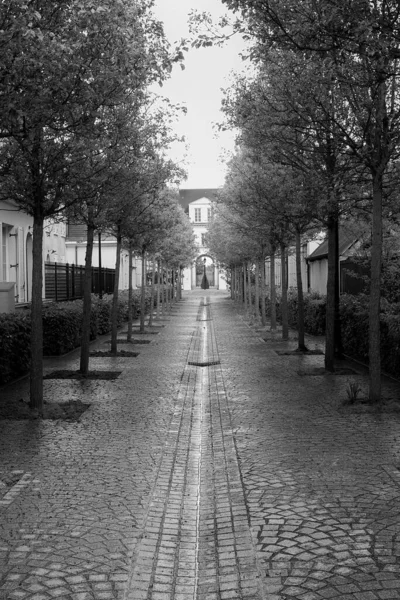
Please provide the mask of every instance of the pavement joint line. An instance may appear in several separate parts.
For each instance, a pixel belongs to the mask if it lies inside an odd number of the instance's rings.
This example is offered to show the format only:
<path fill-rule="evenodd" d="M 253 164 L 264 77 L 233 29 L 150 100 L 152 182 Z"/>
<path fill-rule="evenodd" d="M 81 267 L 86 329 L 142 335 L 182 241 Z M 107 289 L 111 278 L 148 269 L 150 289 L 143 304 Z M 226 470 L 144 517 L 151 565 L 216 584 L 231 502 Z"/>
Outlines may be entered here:
<path fill-rule="evenodd" d="M 156 600 L 160 591 L 160 576 L 170 576 L 168 598 L 175 598 L 184 584 L 186 598 L 194 600 L 204 592 L 200 582 L 204 577 L 204 557 L 210 555 L 211 563 L 215 569 L 214 586 L 219 599 L 225 595 L 227 573 L 233 573 L 236 581 L 235 594 L 240 598 L 246 598 L 245 575 L 249 566 L 252 572 L 256 572 L 255 553 L 247 517 L 243 528 L 243 517 L 246 513 L 244 492 L 240 484 L 237 459 L 232 438 L 232 426 L 225 435 L 224 428 L 226 407 L 222 406 L 226 391 L 220 368 L 192 369 L 188 359 L 184 366 L 178 397 L 149 503 L 149 514 L 159 522 L 159 529 L 155 540 L 153 534 L 153 553 L 146 544 L 146 520 L 137 552 L 138 558 L 132 568 L 127 594 L 130 599 L 137 582 L 143 580 L 144 555 L 147 546 L 147 560 L 152 561 L 146 590 L 142 595 L 145 600 Z M 199 320 L 190 339 L 187 358 L 219 359 L 213 324 L 211 319 L 205 323 Z M 202 504 L 208 505 L 210 491 L 213 498 L 213 541 L 211 553 L 207 550 L 201 535 L 204 529 Z M 168 535 L 167 523 L 172 515 L 177 518 L 175 536 Z M 204 471 L 208 458 L 213 465 L 211 489 Z M 209 298 L 200 303 L 199 310 L 211 313 Z M 224 545 L 220 536 L 222 531 L 230 534 L 230 543 Z M 222 506 L 223 521 L 219 516 L 218 506 Z M 191 530 L 195 534 L 189 539 Z M 218 500 L 221 493 L 222 505 Z"/>
<path fill-rule="evenodd" d="M 400 597 L 400 521 L 398 509 L 400 497 L 400 415 L 349 409 L 340 405 L 345 394 L 346 378 L 297 378 L 295 360 L 276 356 L 234 313 L 234 306 L 210 289 L 212 306 L 205 306 L 204 291 L 196 291 L 184 309 L 176 331 L 171 325 L 140 367 L 129 367 L 110 395 L 108 388 L 98 393 L 97 421 L 84 416 L 80 426 L 44 424 L 39 430 L 28 430 L 23 422 L 2 423 L 1 443 L 5 476 L 0 485 L 0 498 L 11 490 L 25 472 L 33 474 L 31 483 L 17 492 L 11 506 L 3 506 L 0 534 L 0 599 L 5 593 L 5 600 L 50 600 L 54 597 L 71 600 L 123 600 L 136 560 L 138 577 L 126 600 L 261 600 L 282 600 L 287 597 L 302 600 L 346 599 L 379 600 Z M 207 327 L 208 347 L 205 357 L 221 358 L 221 364 L 201 369 L 185 360 L 204 351 L 203 327 Z M 212 310 L 212 320 L 195 322 L 201 297 L 203 315 Z M 186 389 L 188 395 L 183 427 L 179 430 L 179 417 Z M 160 543 L 154 588 L 149 588 L 154 567 L 154 551 Z M 307 367 L 320 366 L 321 358 L 296 361 Z M 162 530 L 162 514 L 168 492 L 168 505 Z M 211 445 L 210 409 L 213 421 L 213 449 Z M 39 453 L 29 452 L 38 443 Z M 196 399 L 191 413 L 192 393 Z M 108 400 L 115 398 L 115 408 Z"/>
<path fill-rule="evenodd" d="M 0 501 L 0 507 L 4 506 L 5 507 L 9 506 L 20 494 L 24 488 L 28 486 L 32 482 L 33 476 L 31 473 L 28 472 L 23 474 L 21 478 L 6 492 Z"/>
<path fill-rule="evenodd" d="M 229 434 L 233 440 L 233 433 L 231 421 L 226 436 L 224 432 L 222 402 L 223 398 L 227 403 L 227 394 L 222 375 L 221 367 L 208 370 L 208 410 L 211 428 L 209 441 L 211 448 L 211 455 L 210 459 L 214 464 L 212 479 L 213 510 L 214 552 L 214 560 L 216 567 L 217 586 L 219 593 L 223 593 L 225 577 L 223 573 L 226 560 L 228 558 L 236 578 L 235 592 L 241 598 L 245 598 L 245 590 L 242 584 L 244 572 L 241 557 L 243 547 L 246 557 L 250 552 L 252 569 L 256 572 L 256 550 L 252 542 L 252 537 L 246 510 L 246 543 L 240 542 L 239 532 L 242 528 L 239 524 L 236 528 L 237 516 L 237 509 L 233 507 L 233 503 L 238 501 L 245 505 L 245 497 L 243 485 L 239 486 L 239 497 L 234 500 L 233 490 L 237 489 L 238 465 L 236 450 L 231 439 L 230 443 L 231 447 L 229 459 L 230 464 L 232 460 L 231 454 L 233 449 L 235 464 L 233 468 L 228 462 L 228 454 L 227 443 Z M 220 543 L 221 539 L 219 533 L 221 527 L 219 523 L 217 506 L 219 506 L 217 488 L 221 474 L 223 475 L 226 487 L 223 497 L 224 512 L 228 515 L 225 522 L 230 532 L 230 545 L 225 547 Z M 209 323 L 210 330 L 209 343 L 212 347 L 212 354 L 219 358 L 217 342 L 213 323 Z M 218 475 L 219 471 L 215 464 L 216 460 L 224 464 L 223 472 Z M 213 412 L 213 408 L 216 403 L 215 414 Z"/>
<path fill-rule="evenodd" d="M 184 369 L 181 379 L 181 388 L 177 394 L 181 401 L 176 403 L 174 413 L 170 423 L 169 432 L 174 434 L 173 461 L 167 461 L 166 467 L 169 471 L 169 475 L 167 491 L 163 493 L 163 508 L 156 546 L 152 562 L 153 566 L 146 597 L 150 599 L 153 595 L 152 591 L 156 580 L 157 572 L 162 570 L 161 565 L 157 568 L 161 556 L 167 555 L 165 543 L 161 552 L 163 533 L 167 517 L 169 500 L 173 497 L 171 491 L 176 467 L 180 462 L 176 460 L 180 449 L 182 433 L 184 426 L 185 411 L 190 403 L 190 411 L 193 415 L 195 398 L 193 392 L 197 378 L 197 370 L 187 374 Z M 165 457 L 171 453 L 170 442 L 164 448 L 164 452 L 160 462 L 155 484 L 149 502 L 149 507 L 155 505 L 153 501 L 157 491 L 157 484 L 162 470 Z M 178 541 L 181 537 L 183 517 L 185 516 L 184 503 L 185 494 L 180 491 L 179 512 L 175 513 L 178 518 Z M 186 484 L 190 450 L 190 445 L 184 437 L 183 443 L 186 448 L 186 458 L 184 462 L 185 475 L 180 487 L 185 489 Z M 175 586 L 179 563 L 179 555 L 175 548 L 172 568 L 173 582 L 173 589 Z M 135 565 L 132 565 L 131 578 L 125 593 L 129 596 L 135 581 Z M 188 352 L 189 353 L 193 344 L 199 345 L 195 335 L 191 335 Z M 188 429 L 192 430 L 193 419 L 190 420 Z M 141 552 L 140 543 L 137 553 L 140 559 Z M 143 531 L 142 542 L 146 531 L 146 523 Z M 179 420 L 179 426 L 176 430 L 176 420 Z M 178 409 L 181 415 L 177 418 Z M 192 399 L 188 401 L 191 392 Z M 169 442 L 170 434 L 166 438 Z M 136 573 L 137 580 L 140 573 Z M 191 431 L 186 435 L 191 436 Z"/>

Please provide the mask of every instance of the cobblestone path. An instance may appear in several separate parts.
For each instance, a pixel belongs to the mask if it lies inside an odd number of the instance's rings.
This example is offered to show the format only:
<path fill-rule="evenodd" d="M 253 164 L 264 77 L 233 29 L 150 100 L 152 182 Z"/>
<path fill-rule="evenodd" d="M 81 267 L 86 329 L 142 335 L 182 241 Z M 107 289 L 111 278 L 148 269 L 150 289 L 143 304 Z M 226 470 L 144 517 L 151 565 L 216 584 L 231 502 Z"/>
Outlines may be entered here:
<path fill-rule="evenodd" d="M 239 319 L 232 328 L 231 316 L 222 303 L 216 303 L 214 312 L 223 373 L 226 384 L 233 431 L 254 541 L 257 545 L 257 562 L 261 567 L 263 598 L 270 600 L 296 599 L 301 600 L 371 600 L 400 598 L 400 420 L 398 411 L 391 414 L 350 410 L 342 407 L 348 378 L 335 375 L 305 377 L 298 374 L 323 365 L 323 356 L 281 356 L 275 351 L 283 348 L 282 343 L 264 343 L 255 330 Z M 388 384 L 386 393 L 399 394 L 399 389 Z M 365 385 L 365 377 L 355 374 L 354 379 Z"/>
<path fill-rule="evenodd" d="M 189 293 L 165 320 L 157 335 L 148 335 L 149 344 L 139 346 L 139 358 L 92 358 L 92 368 L 123 371 L 115 382 L 45 380 L 46 394 L 93 402 L 79 423 L 0 421 L 0 600 L 49 600 L 54 597 L 69 600 L 314 600 L 333 599 L 379 600 L 400 598 L 400 415 L 350 410 L 341 406 L 348 378 L 331 375 L 311 377 L 298 374 L 323 364 L 323 356 L 281 356 L 276 351 L 289 347 L 278 341 L 265 343 L 259 332 L 244 321 L 225 295 L 212 290 Z M 62 360 L 65 368 L 78 368 L 76 354 Z M 6 393 L 23 393 L 20 383 Z M 363 383 L 362 374 L 353 377 Z"/>
<path fill-rule="evenodd" d="M 258 599 L 255 554 L 248 522 L 244 496 L 231 427 L 224 382 L 221 370 L 209 298 L 203 298 L 200 303 L 196 326 L 190 342 L 186 365 L 183 372 L 178 398 L 149 507 L 143 537 L 138 548 L 128 594 L 128 600 L 185 600 L 206 598 L 210 600 L 238 598 Z"/>

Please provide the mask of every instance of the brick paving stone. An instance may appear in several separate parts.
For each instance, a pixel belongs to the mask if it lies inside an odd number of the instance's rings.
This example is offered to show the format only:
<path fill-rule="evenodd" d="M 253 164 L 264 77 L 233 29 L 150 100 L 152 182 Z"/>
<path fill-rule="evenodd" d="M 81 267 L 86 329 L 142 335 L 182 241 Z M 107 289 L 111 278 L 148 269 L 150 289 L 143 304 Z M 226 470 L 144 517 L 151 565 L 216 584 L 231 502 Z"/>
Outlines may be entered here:
<path fill-rule="evenodd" d="M 120 368 L 122 374 L 115 382 L 85 382 L 45 381 L 46 394 L 69 400 L 82 399 L 93 403 L 78 423 L 0 421 L 0 599 L 45 600 L 53 598 L 68 600 L 232 600 L 324 600 L 381 600 L 400 597 L 400 414 L 343 408 L 347 378 L 334 375 L 300 378 L 297 371 L 322 366 L 323 356 L 278 356 L 276 349 L 290 348 L 291 342 L 265 342 L 225 294 L 210 290 L 189 292 L 176 308 L 179 318 L 169 321 L 134 360 L 91 358 L 94 368 Z M 1 482 L 13 471 L 15 479 L 13 491 L 5 499 Z M 64 368 L 78 368 L 78 352 L 62 359 Z M 20 395 L 23 384 L 7 387 L 7 393 Z M 398 394 L 398 388 L 384 381 L 385 393 Z M 364 386 L 366 377 L 359 371 L 353 376 Z M 197 366 L 202 362 L 220 362 L 208 367 Z"/>

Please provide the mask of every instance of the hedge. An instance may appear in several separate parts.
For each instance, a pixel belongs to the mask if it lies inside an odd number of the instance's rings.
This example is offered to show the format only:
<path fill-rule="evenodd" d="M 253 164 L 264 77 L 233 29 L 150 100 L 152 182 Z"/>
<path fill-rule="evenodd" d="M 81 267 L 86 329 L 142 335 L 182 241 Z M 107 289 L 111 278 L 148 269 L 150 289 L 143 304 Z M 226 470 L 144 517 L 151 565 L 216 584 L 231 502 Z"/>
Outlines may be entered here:
<path fill-rule="evenodd" d="M 4 385 L 28 372 L 30 364 L 30 332 L 31 328 L 30 313 L 25 309 L 9 314 L 0 313 L 0 385 Z M 80 346 L 83 304 L 82 299 L 70 302 L 52 303 L 43 307 L 43 356 L 56 356 L 64 354 Z M 91 327 L 90 337 L 93 341 L 97 336 L 107 333 L 111 330 L 111 319 L 112 295 L 107 295 L 101 299 L 97 296 L 92 296 Z M 118 314 L 118 326 L 128 319 L 128 292 L 124 291 L 119 293 Z M 140 290 L 133 290 L 133 317 L 136 318 L 140 312 Z M 146 288 L 146 312 L 150 311 L 150 290 Z"/>
<path fill-rule="evenodd" d="M 368 364 L 369 359 L 368 344 L 368 308 L 369 300 L 368 296 L 342 294 L 340 300 L 340 319 L 343 349 L 345 354 Z M 400 353 L 400 304 L 388 304 L 383 299 L 381 317 L 381 363 L 383 371 L 394 376 L 399 377 Z M 305 327 L 306 332 L 311 335 L 325 335 L 326 303 L 326 297 L 315 294 L 305 294 L 304 299 Z M 290 291 L 288 295 L 288 313 L 289 325 L 293 328 L 297 328 L 297 295 Z M 277 319 L 281 321 L 281 309 L 279 296 L 277 302 Z M 266 313 L 270 316 L 270 301 L 267 296 L 266 301 Z"/>
<path fill-rule="evenodd" d="M 19 377 L 28 371 L 30 363 L 30 316 L 16 313 L 10 314 L 0 314 L 0 384 L 3 384 Z"/>

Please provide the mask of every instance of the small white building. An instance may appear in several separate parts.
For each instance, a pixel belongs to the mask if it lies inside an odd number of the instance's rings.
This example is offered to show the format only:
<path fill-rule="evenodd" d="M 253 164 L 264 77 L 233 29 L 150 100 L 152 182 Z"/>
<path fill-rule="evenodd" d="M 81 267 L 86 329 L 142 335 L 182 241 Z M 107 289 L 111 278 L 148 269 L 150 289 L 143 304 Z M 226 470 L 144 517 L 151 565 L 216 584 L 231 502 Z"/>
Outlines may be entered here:
<path fill-rule="evenodd" d="M 87 245 L 86 226 L 79 224 L 69 223 L 67 228 L 66 251 L 66 262 L 71 265 L 84 265 Z M 99 242 L 99 237 L 97 233 L 95 236 L 92 258 L 92 267 L 98 267 L 101 259 L 102 268 L 115 269 L 116 263 L 116 237 L 109 235 L 102 235 Z M 126 250 L 122 249 L 121 253 L 120 266 L 119 289 L 122 290 L 128 289 L 129 285 L 129 256 Z M 133 259 L 133 288 L 141 287 L 141 260 Z"/>
<path fill-rule="evenodd" d="M 192 225 L 198 250 L 198 254 L 191 267 L 184 270 L 183 287 L 184 290 L 190 290 L 201 286 L 202 280 L 205 273 L 209 284 L 211 288 L 223 290 L 227 289 L 226 279 L 224 275 L 224 271 L 210 252 L 206 244 L 206 236 L 213 213 L 213 204 L 215 200 L 216 189 L 181 189 L 179 192 L 181 204 L 187 214 Z"/>
<path fill-rule="evenodd" d="M 67 226 L 65 221 L 58 221 L 51 219 L 45 221 L 43 240 L 43 254 L 44 262 L 49 262 L 66 263 L 66 244 Z"/>
<path fill-rule="evenodd" d="M 307 258 L 309 279 L 309 291 L 314 291 L 323 295 L 327 294 L 328 265 L 328 241 L 326 237 L 318 246 Z M 348 231 L 343 227 L 339 227 L 339 273 L 340 291 L 342 291 L 342 264 L 350 257 L 355 254 L 361 242 L 352 230 Z"/>
<path fill-rule="evenodd" d="M 315 240 L 302 243 L 301 248 L 301 262 L 302 284 L 303 292 L 308 292 L 310 289 L 310 272 L 308 262 L 308 258 L 320 244 L 320 240 Z M 293 288 L 297 289 L 296 258 L 295 253 L 295 248 L 291 247 L 289 250 L 287 257 L 287 274 L 288 288 Z M 277 253 L 275 257 L 275 285 L 280 288 L 281 285 L 281 262 L 280 253 Z M 270 272 L 271 268 L 270 263 L 270 258 L 268 256 L 265 262 L 265 273 L 266 285 L 270 286 Z"/>
<path fill-rule="evenodd" d="M 18 206 L 11 201 L 0 201 L 0 284 L 4 284 L 3 288 L 10 288 L 9 284 L 15 284 L 12 286 L 12 294 L 15 304 L 29 301 L 31 298 L 32 276 L 32 244 L 33 218 L 24 212 L 19 210 Z"/>
<path fill-rule="evenodd" d="M 14 304 L 20 304 L 30 302 L 32 298 L 32 257 L 33 235 L 33 219 L 30 215 L 19 209 L 17 205 L 11 201 L 0 201 L 0 284 L 13 284 L 13 290 Z M 66 262 L 65 252 L 66 224 L 49 219 L 45 222 L 43 238 L 43 267 L 45 262 Z M 45 297 L 45 287 L 43 283 L 43 297 Z"/>

